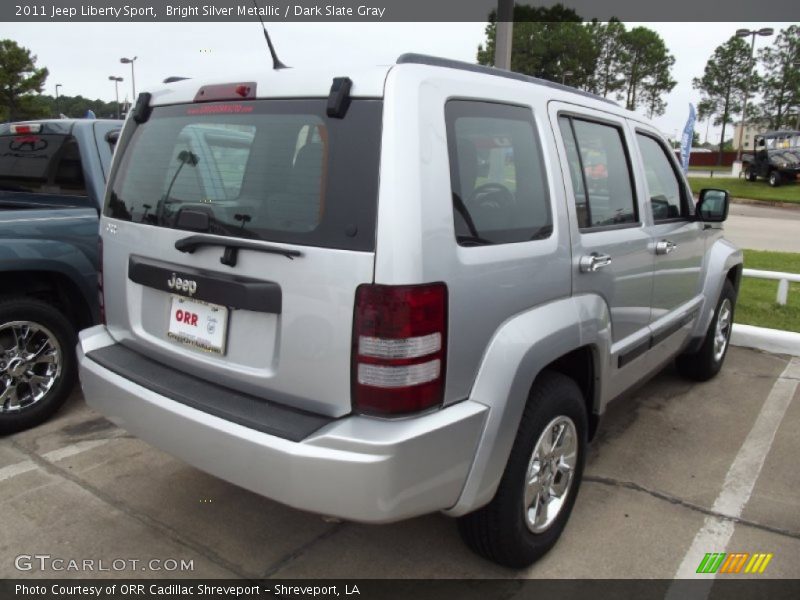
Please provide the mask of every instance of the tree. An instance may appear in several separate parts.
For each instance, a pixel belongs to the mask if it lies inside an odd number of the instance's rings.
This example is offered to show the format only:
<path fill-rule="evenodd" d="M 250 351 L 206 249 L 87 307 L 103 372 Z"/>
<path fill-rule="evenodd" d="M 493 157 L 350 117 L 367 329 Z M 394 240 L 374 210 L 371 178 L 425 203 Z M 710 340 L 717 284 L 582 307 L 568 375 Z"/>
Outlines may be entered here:
<path fill-rule="evenodd" d="M 642 83 L 640 100 L 647 109 L 648 118 L 663 115 L 666 109 L 666 102 L 664 99 L 664 94 L 672 90 L 677 83 L 671 76 L 671 69 L 675 62 L 674 56 L 667 54 L 654 64 L 651 73 Z"/>
<path fill-rule="evenodd" d="M 623 44 L 622 37 L 627 31 L 625 25 L 613 17 L 609 22 L 604 23 L 593 20 L 587 27 L 594 42 L 597 55 L 596 68 L 589 80 L 587 86 L 588 91 L 606 97 L 611 93 L 615 93 L 624 87 L 625 82 L 621 74 L 621 59 L 623 55 Z"/>
<path fill-rule="evenodd" d="M 718 157 L 718 164 L 722 163 L 722 155 L 725 137 L 726 126 L 732 122 L 732 115 L 740 111 L 745 88 L 747 87 L 748 77 L 752 77 L 752 72 L 748 72 L 747 66 L 750 62 L 750 46 L 741 38 L 735 36 L 716 48 L 713 54 L 708 60 L 702 77 L 693 79 L 693 88 L 700 90 L 703 97 L 698 106 L 700 114 L 704 117 L 714 115 L 714 125 L 723 125 L 720 137 L 721 142 Z"/>
<path fill-rule="evenodd" d="M 540 8 L 529 6 L 515 6 L 512 45 L 511 70 L 559 83 L 565 81 L 574 87 L 584 87 L 594 72 L 597 55 L 596 48 L 588 29 L 583 26 L 581 18 L 573 10 L 557 5 L 551 8 Z M 479 64 L 493 65 L 496 36 L 496 11 L 490 14 L 486 30 L 486 43 L 478 46 L 477 59 Z"/>
<path fill-rule="evenodd" d="M 48 74 L 47 68 L 36 68 L 37 57 L 31 54 L 30 50 L 22 47 L 12 40 L 4 39 L 0 41 L 0 120 L 19 120 L 47 116 L 47 109 L 37 98 L 34 94 L 41 93 Z"/>
<path fill-rule="evenodd" d="M 760 116 L 768 120 L 771 128 L 778 130 L 785 126 L 792 126 L 791 122 L 787 122 L 787 118 L 793 109 L 800 109 L 800 27 L 792 25 L 786 29 L 782 30 L 772 46 L 760 49 L 758 55 L 764 74 L 761 80 L 760 90 L 763 96 L 763 101 L 760 108 Z"/>
<path fill-rule="evenodd" d="M 665 93 L 671 91 L 676 82 L 670 77 L 670 70 L 675 59 L 670 55 L 662 38 L 654 31 L 645 27 L 637 27 L 620 35 L 622 46 L 620 54 L 620 72 L 624 80 L 624 87 L 618 95 L 618 99 L 624 99 L 626 108 L 633 111 L 642 103 L 655 114 L 663 114 L 666 105 L 660 97 Z"/>
<path fill-rule="evenodd" d="M 97 118 L 116 118 L 117 110 L 116 102 L 106 102 L 99 99 L 91 100 L 80 95 L 74 96 L 61 95 L 57 106 L 55 97 L 48 95 L 41 95 L 38 98 L 46 108 L 47 115 L 58 115 L 59 112 L 68 117 L 77 118 L 84 118 L 88 110 L 93 111 Z"/>

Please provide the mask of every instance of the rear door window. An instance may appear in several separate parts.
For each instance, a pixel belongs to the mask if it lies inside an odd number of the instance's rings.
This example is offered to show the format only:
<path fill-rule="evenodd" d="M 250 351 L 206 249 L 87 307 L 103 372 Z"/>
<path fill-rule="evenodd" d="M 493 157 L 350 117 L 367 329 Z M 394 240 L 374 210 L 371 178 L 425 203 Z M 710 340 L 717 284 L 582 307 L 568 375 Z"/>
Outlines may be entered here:
<path fill-rule="evenodd" d="M 586 230 L 637 223 L 638 217 L 632 181 L 630 164 L 622 130 L 615 125 L 565 116 L 561 116 L 559 122 L 567 153 L 568 164 L 574 191 L 579 227 Z"/>
<path fill-rule="evenodd" d="M 325 114 L 325 100 L 265 100 L 252 102 L 155 107 L 149 120 L 135 129 L 125 149 L 118 172 L 113 178 L 106 215 L 160 227 L 183 228 L 185 223 L 198 221 L 181 217 L 182 213 L 206 213 L 211 234 L 351 249 L 373 249 L 377 194 L 381 101 L 354 99 L 344 119 L 330 119 Z"/>
<path fill-rule="evenodd" d="M 547 238 L 552 232 L 552 218 L 547 183 L 543 166 L 541 149 L 530 108 L 485 102 L 453 100 L 446 104 L 445 112 L 447 129 L 455 231 L 458 243 L 467 246 L 521 242 Z"/>

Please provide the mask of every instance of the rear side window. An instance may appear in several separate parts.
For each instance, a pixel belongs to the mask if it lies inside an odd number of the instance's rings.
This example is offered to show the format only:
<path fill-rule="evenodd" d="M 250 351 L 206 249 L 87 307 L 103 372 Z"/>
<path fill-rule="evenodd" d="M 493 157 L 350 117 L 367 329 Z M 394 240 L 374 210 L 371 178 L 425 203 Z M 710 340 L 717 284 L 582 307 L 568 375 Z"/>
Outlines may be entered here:
<path fill-rule="evenodd" d="M 660 221 L 684 217 L 688 216 L 688 205 L 683 186 L 677 177 L 676 172 L 662 145 L 652 137 L 639 133 L 637 139 L 642 158 L 649 194 L 652 213 L 655 221 Z"/>
<path fill-rule="evenodd" d="M 445 107 L 455 230 L 458 243 L 466 246 L 520 242 L 547 238 L 552 232 L 552 216 L 540 145 L 530 109 L 494 103 L 456 100 L 448 102 Z"/>
<path fill-rule="evenodd" d="M 324 100 L 265 100 L 239 103 L 217 103 L 156 107 L 147 123 L 137 126 L 125 144 L 119 170 L 113 177 L 105 215 L 155 226 L 183 229 L 207 222 L 209 234 L 359 250 L 373 250 L 377 193 L 381 111 L 380 100 L 354 100 L 343 120 L 326 117 Z M 209 218 L 198 221 L 196 213 L 204 213 Z"/>
<path fill-rule="evenodd" d="M 21 192 L 78 196 L 87 196 L 83 170 L 78 143 L 72 136 L 57 134 L 24 134 L 0 136 L 0 189 Z"/>
<path fill-rule="evenodd" d="M 588 229 L 621 225 L 638 222 L 629 161 L 621 130 L 617 126 L 571 117 L 561 116 L 559 122 L 567 153 L 567 159 L 575 196 L 579 228 Z"/>

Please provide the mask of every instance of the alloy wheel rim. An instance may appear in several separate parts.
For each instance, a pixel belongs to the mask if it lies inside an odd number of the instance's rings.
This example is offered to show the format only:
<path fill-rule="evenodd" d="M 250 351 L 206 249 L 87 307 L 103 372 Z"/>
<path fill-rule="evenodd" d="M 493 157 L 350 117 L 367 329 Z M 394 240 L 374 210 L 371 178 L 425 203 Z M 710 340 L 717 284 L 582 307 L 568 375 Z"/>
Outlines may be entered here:
<path fill-rule="evenodd" d="M 732 307 L 729 299 L 725 298 L 720 307 L 715 326 L 714 341 L 714 358 L 715 362 L 719 362 L 722 358 L 727 348 L 730 334 L 732 317 Z"/>
<path fill-rule="evenodd" d="M 554 419 L 544 428 L 535 445 L 526 471 L 523 504 L 525 524 L 532 533 L 541 533 L 551 526 L 563 509 L 572 486 L 578 457 L 578 437 L 574 422 L 568 417 L 562 415 Z"/>
<path fill-rule="evenodd" d="M 52 388 L 61 373 L 62 365 L 62 350 L 56 338 L 52 332 L 40 324 L 28 321 L 14 321 L 0 324 L 0 414 L 16 413 L 40 402 Z"/>

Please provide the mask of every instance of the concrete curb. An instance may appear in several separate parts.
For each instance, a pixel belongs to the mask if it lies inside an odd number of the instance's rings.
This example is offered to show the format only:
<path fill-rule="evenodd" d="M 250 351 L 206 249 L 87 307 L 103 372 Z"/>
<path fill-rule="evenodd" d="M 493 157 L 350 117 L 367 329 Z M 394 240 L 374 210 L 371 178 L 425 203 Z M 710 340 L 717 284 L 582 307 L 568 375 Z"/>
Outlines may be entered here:
<path fill-rule="evenodd" d="M 765 200 L 742 198 L 735 198 L 731 197 L 731 204 L 735 204 L 778 208 L 788 210 L 800 210 L 800 203 L 788 201 L 770 200 Z"/>
<path fill-rule="evenodd" d="M 731 339 L 732 345 L 754 348 L 772 353 L 787 354 L 800 357 L 800 333 L 739 324 L 734 324 Z"/>

